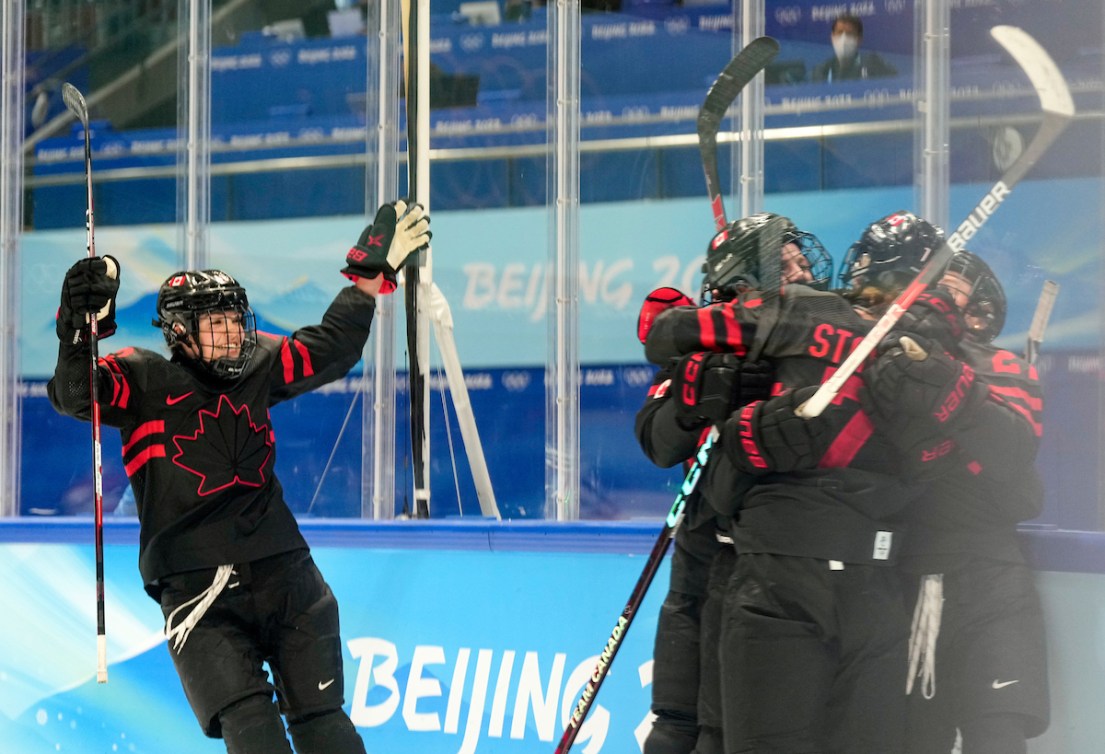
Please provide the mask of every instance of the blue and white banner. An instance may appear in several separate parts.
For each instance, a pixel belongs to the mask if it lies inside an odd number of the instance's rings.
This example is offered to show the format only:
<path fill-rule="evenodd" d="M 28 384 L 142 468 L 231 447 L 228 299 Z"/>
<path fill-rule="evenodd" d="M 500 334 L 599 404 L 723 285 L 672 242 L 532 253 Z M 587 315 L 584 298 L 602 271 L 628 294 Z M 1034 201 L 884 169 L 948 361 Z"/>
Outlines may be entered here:
<path fill-rule="evenodd" d="M 549 279 L 544 207 L 434 213 L 434 278 L 451 306 L 459 355 L 467 367 L 507 367 L 544 364 L 549 336 L 546 315 Z M 636 317 L 645 295 L 658 286 L 675 286 L 697 298 L 709 226 L 709 208 L 704 198 L 586 205 L 580 209 L 581 259 L 579 273 L 580 355 L 582 363 L 641 363 L 644 354 L 636 336 Z M 1051 347 L 1097 347 L 1099 298 L 1098 239 L 1105 237 L 1100 214 L 1101 184 L 1092 178 L 1025 182 L 1010 195 L 1003 210 L 971 240 L 970 248 L 989 262 L 1005 286 L 1010 311 L 1002 341 L 1020 349 L 1043 279 L 1054 279 L 1064 286 L 1047 335 Z M 283 332 L 317 321 L 344 280 L 339 273 L 346 251 L 364 226 L 365 218 L 345 217 L 216 224 L 211 229 L 211 264 L 231 272 L 246 286 L 261 327 Z M 97 251 L 115 256 L 121 261 L 122 281 L 118 302 L 119 333 L 103 345 L 108 350 L 128 345 L 162 348 L 160 332 L 150 326 L 158 285 L 179 266 L 175 226 L 98 227 Z M 84 231 L 75 230 L 35 232 L 22 237 L 22 373 L 27 376 L 49 376 L 56 358 L 54 319 L 63 273 L 84 251 Z M 838 263 L 866 224 L 894 210 L 914 206 L 911 188 L 881 188 L 770 195 L 765 209 L 787 215 L 820 238 Z M 953 187 L 951 216 L 958 218 L 974 206 L 986 187 L 969 185 Z"/>
<path fill-rule="evenodd" d="M 316 547 L 313 556 L 339 599 L 345 654 L 345 706 L 370 752 L 439 754 L 551 752 L 643 566 L 642 557 L 608 554 L 396 550 Z M 224 751 L 221 742 L 205 740 L 183 694 L 161 634 L 161 612 L 140 588 L 136 546 L 116 545 L 105 548 L 109 683 L 100 686 L 95 679 L 95 569 L 91 546 L 56 544 L 0 544 L 3 602 L 10 619 L 0 622 L 0 749 L 19 754 L 73 753 L 190 754 Z M 648 729 L 652 647 L 658 608 L 667 587 L 666 564 L 624 643 L 573 749 L 584 754 L 637 752 Z"/>

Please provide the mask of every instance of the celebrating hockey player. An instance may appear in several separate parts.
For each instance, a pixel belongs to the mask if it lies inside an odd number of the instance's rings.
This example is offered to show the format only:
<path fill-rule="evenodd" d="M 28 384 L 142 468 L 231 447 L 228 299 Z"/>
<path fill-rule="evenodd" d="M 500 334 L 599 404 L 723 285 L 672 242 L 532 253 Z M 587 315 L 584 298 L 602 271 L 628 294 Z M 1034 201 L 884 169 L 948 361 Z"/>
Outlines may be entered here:
<path fill-rule="evenodd" d="M 899 479 L 899 455 L 874 431 L 858 400 L 860 377 L 850 380 L 838 401 L 814 420 L 799 419 L 793 411 L 844 358 L 869 327 L 841 296 L 803 286 L 785 286 L 781 293 L 762 283 L 774 278 L 755 239 L 767 226 L 762 224 L 724 262 L 749 285 L 731 301 L 702 309 L 674 308 L 657 316 L 646 341 L 646 353 L 653 363 L 728 355 L 743 358 L 754 341 L 764 340 L 763 356 L 774 365 L 777 396 L 748 403 L 717 421 L 722 437 L 706 467 L 702 493 L 714 506 L 735 515 L 730 531 L 736 547 L 736 568 L 725 589 L 719 654 L 725 751 L 836 752 L 854 754 L 885 754 L 903 751 L 905 703 L 900 684 L 900 666 L 905 662 L 908 625 L 899 581 L 892 567 L 899 547 L 899 529 L 888 521 L 908 503 L 912 490 Z M 778 305 L 777 321 L 768 333 L 757 332 L 761 321 L 770 322 L 770 307 Z M 691 393 L 700 402 L 711 393 L 700 389 Z"/>
<path fill-rule="evenodd" d="M 1019 546 L 1016 524 L 1040 514 L 1043 488 L 1033 465 L 1041 433 L 1042 397 L 1034 367 L 1012 353 L 990 345 L 1005 324 L 1006 300 L 1000 283 L 986 263 L 968 251 L 958 251 L 937 283 L 963 315 L 962 339 L 950 343 L 915 335 L 905 345 L 895 332 L 880 346 L 878 359 L 863 373 L 874 418 L 909 456 L 911 468 L 928 480 L 922 498 L 906 514 L 909 531 L 899 563 L 916 595 L 906 689 L 910 692 L 907 752 L 911 754 L 942 754 L 952 749 L 959 729 L 963 754 L 1013 754 L 1027 752 L 1026 738 L 1040 735 L 1048 726 L 1049 708 L 1043 614 L 1032 575 Z M 871 275 L 912 276 L 923 262 L 923 255 L 892 239 L 905 235 L 886 231 L 894 221 L 898 227 L 925 221 L 898 213 L 872 226 L 850 252 L 844 280 L 858 290 Z"/>
<path fill-rule="evenodd" d="M 669 591 L 661 608 L 653 656 L 652 709 L 656 717 L 644 748 L 645 754 L 707 754 L 721 751 L 720 683 L 717 656 L 721 596 L 736 557 L 728 532 L 728 516 L 722 515 L 697 494 L 690 499 L 684 524 L 676 531 Z M 743 404 L 768 397 L 774 380 L 771 366 L 764 361 L 746 362 L 732 354 L 698 353 L 673 362 L 658 372 L 636 420 L 636 434 L 647 456 L 660 467 L 671 467 L 692 456 L 704 431 Z M 739 266 L 722 263 L 749 241 L 756 242 L 762 224 L 778 215 L 764 213 L 734 222 L 710 241 L 703 270 L 702 299 L 704 305 L 730 301 L 750 286 Z M 781 239 L 781 276 L 783 284 L 801 284 L 824 289 L 833 275 L 831 260 L 818 238 L 788 221 Z M 650 323 L 658 307 L 693 304 L 688 296 L 650 295 L 640 321 Z M 688 367 L 702 367 L 688 386 Z M 687 388 L 704 393 L 690 400 Z"/>
<path fill-rule="evenodd" d="M 419 206 L 398 202 L 383 206 L 347 256 L 343 273 L 354 282 L 340 291 L 317 325 L 304 327 L 283 338 L 257 332 L 245 289 L 230 275 L 219 270 L 181 271 L 169 276 L 158 291 L 156 326 L 161 329 L 172 357 L 130 347 L 101 358 L 96 371 L 103 423 L 119 428 L 126 471 L 136 497 L 140 528 L 139 568 L 147 592 L 162 606 L 170 652 L 190 704 L 206 736 L 224 739 L 231 754 L 290 754 L 286 731 L 300 754 L 363 753 L 366 749 L 343 708 L 343 660 L 336 600 L 313 561 L 273 470 L 276 456 L 269 407 L 344 376 L 360 358 L 374 315 L 376 297 L 395 288 L 396 274 L 409 255 L 429 244 L 429 219 Z M 87 338 L 90 316 L 98 316 L 101 335 L 112 333 L 120 267 L 111 257 L 92 257 L 71 266 L 63 284 L 56 329 L 61 341 L 55 373 L 47 389 L 57 411 L 88 421 L 91 415 Z M 262 663 L 272 668 L 271 684 Z"/>

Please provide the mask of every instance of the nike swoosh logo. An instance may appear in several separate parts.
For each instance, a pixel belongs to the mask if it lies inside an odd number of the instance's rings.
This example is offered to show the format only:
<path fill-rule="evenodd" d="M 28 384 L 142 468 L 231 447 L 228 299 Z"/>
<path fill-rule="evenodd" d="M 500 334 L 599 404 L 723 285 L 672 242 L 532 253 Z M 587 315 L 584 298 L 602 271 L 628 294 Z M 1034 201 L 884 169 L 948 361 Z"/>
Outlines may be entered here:
<path fill-rule="evenodd" d="M 333 684 L 335 679 L 333 678 L 325 682 L 318 682 L 318 691 L 322 691 L 329 687 L 332 683 Z"/>
<path fill-rule="evenodd" d="M 175 397 L 167 395 L 165 401 L 167 406 L 172 406 L 184 400 L 193 394 L 194 391 L 191 391 L 182 395 Z"/>
<path fill-rule="evenodd" d="M 992 688 L 996 690 L 1006 687 L 1019 682 L 1019 680 L 1015 680 L 1000 682 L 998 680 L 994 680 L 992 684 Z"/>

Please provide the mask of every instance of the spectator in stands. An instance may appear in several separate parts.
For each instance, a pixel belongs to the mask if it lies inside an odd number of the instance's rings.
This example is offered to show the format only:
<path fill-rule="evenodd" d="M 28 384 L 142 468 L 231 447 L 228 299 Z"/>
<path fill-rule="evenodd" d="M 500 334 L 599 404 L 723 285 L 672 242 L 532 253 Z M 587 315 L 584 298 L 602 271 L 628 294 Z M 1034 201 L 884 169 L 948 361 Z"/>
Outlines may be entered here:
<path fill-rule="evenodd" d="M 503 11 L 503 20 L 507 22 L 521 22 L 528 21 L 532 14 L 532 6 L 530 0 L 505 0 Z"/>
<path fill-rule="evenodd" d="M 898 70 L 875 52 L 860 51 L 863 39 L 863 24 L 861 19 L 855 15 L 841 14 L 834 19 L 831 30 L 831 41 L 835 54 L 812 70 L 811 81 L 826 81 L 851 80 L 890 77 L 898 75 Z"/>

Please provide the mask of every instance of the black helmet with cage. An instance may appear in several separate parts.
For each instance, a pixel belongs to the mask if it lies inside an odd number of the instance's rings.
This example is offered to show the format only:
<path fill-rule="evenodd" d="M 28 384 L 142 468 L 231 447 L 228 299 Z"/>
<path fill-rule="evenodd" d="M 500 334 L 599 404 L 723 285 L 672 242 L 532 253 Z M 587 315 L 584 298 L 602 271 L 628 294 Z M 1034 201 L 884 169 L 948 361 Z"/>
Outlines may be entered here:
<path fill-rule="evenodd" d="M 867 288 L 874 288 L 892 297 L 912 280 L 943 240 L 943 231 L 910 212 L 901 209 L 869 225 L 858 240 L 847 251 L 839 275 L 839 287 L 846 292 L 857 293 Z"/>
<path fill-rule="evenodd" d="M 1000 334 L 1006 320 L 1007 302 L 1002 285 L 987 263 L 974 254 L 966 250 L 955 251 L 937 285 L 948 291 L 960 306 L 966 327 L 966 336 L 977 342 L 989 343 Z"/>
<path fill-rule="evenodd" d="M 210 269 L 199 271 L 179 271 L 169 276 L 159 289 L 157 304 L 158 319 L 153 321 L 154 326 L 160 328 L 170 349 L 197 362 L 210 373 L 222 379 L 233 380 L 241 376 L 248 367 L 256 348 L 256 323 L 244 288 L 230 275 L 222 271 Z M 231 313 L 240 316 L 240 335 L 236 323 L 232 339 L 236 346 L 230 349 L 227 355 L 204 358 L 197 338 L 203 316 L 218 313 Z M 228 354 L 237 350 L 237 356 Z"/>
<path fill-rule="evenodd" d="M 788 280 L 784 272 L 783 283 L 798 282 L 818 290 L 827 290 L 832 282 L 833 274 L 833 264 L 831 256 L 822 243 L 813 233 L 795 228 L 793 231 L 784 234 L 784 256 L 788 244 L 795 244 L 805 261 L 800 266 L 809 276 L 809 280 Z"/>
<path fill-rule="evenodd" d="M 702 300 L 704 304 L 735 299 L 741 290 L 762 288 L 765 276 L 760 269 L 762 255 L 761 244 L 765 228 L 770 221 L 780 217 L 783 223 L 780 252 L 798 274 L 789 279 L 785 269 L 780 276 L 782 283 L 800 282 L 815 288 L 826 289 L 832 277 L 832 258 L 815 235 L 798 229 L 790 219 L 773 213 L 764 212 L 752 215 L 730 223 L 713 237 L 707 249 L 706 260 L 703 266 Z M 794 244 L 802 258 L 796 261 L 788 258 L 786 254 L 788 244 Z"/>

